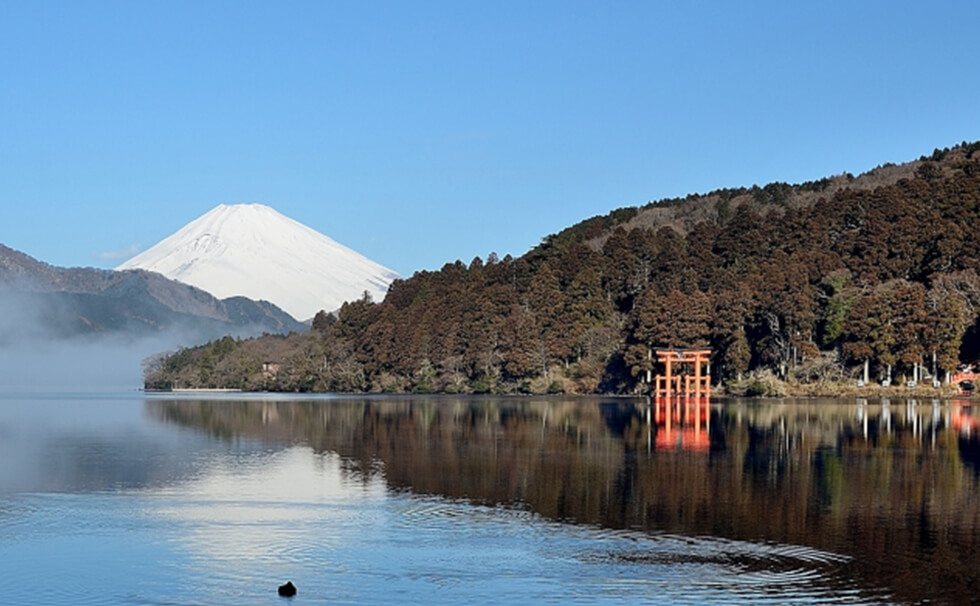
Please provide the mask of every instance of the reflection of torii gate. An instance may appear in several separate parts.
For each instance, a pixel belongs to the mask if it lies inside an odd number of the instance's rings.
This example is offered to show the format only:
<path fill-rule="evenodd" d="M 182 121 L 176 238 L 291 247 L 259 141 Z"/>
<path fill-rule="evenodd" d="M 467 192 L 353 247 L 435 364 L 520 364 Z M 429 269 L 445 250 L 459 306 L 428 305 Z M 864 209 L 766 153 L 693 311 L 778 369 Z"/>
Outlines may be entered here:
<path fill-rule="evenodd" d="M 665 366 L 665 375 L 656 375 L 653 394 L 655 399 L 663 398 L 669 400 L 674 397 L 684 396 L 686 398 L 693 396 L 697 399 L 710 397 L 710 373 L 709 358 L 712 350 L 676 349 L 660 349 L 655 351 L 658 357 L 658 362 Z M 673 374 L 673 366 L 693 363 L 693 374 Z"/>
<path fill-rule="evenodd" d="M 653 417 L 653 424 L 656 428 L 655 446 L 657 450 L 671 450 L 680 449 L 699 452 L 707 452 L 710 448 L 710 419 L 711 411 L 709 398 L 695 399 L 685 398 L 683 404 L 679 401 L 674 401 L 658 398 L 652 401 Z M 648 450 L 654 447 L 648 433 Z M 648 425 L 650 420 L 648 411 Z"/>

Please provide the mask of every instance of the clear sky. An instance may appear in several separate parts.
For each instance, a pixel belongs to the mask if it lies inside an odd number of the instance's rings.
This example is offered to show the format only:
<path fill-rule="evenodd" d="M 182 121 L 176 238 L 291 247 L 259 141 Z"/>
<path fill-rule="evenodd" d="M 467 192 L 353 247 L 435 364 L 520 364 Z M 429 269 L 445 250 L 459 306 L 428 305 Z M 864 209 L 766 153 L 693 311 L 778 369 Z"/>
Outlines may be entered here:
<path fill-rule="evenodd" d="M 550 233 L 611 209 L 723 187 L 808 180 L 848 171 L 857 174 L 885 162 L 902 162 L 964 140 L 980 140 L 979 2 L 745 2 L 491 1 L 295 2 L 85 2 L 3 2 L 0 6 L 0 242 L 55 265 L 112 267 L 221 203 L 262 202 L 405 275 L 490 253 L 521 255 Z"/>

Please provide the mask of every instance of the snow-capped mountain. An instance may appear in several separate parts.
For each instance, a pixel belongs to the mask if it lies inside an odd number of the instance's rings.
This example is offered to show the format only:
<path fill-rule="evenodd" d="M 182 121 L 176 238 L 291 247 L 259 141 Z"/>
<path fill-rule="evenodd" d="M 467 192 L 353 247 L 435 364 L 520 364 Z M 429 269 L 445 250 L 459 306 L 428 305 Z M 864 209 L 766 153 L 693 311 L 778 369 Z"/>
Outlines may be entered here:
<path fill-rule="evenodd" d="M 299 320 L 308 320 L 319 310 L 336 310 L 343 302 L 359 299 L 366 290 L 376 302 L 383 299 L 391 282 L 400 276 L 393 271 L 340 244 L 328 237 L 262 204 L 221 204 L 149 249 L 120 265 L 117 269 L 146 269 L 205 290 L 219 298 L 238 296 L 270 301 Z"/>

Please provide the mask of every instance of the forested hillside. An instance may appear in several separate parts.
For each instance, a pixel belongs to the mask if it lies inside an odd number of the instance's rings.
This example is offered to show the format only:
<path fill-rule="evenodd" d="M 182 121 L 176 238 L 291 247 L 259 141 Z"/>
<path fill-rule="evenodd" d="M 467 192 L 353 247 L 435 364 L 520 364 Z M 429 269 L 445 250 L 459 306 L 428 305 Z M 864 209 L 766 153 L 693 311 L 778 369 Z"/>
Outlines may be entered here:
<path fill-rule="evenodd" d="M 883 166 L 858 177 L 843 175 L 799 185 L 780 184 L 727 190 L 614 211 L 545 238 L 540 246 L 519 258 L 476 258 L 467 265 L 460 261 L 393 283 L 383 303 L 365 299 L 344 305 L 335 318 L 321 312 L 309 333 L 240 341 L 225 339 L 150 362 L 147 387 L 234 387 L 296 391 L 535 392 L 631 392 L 641 389 L 651 367 L 649 350 L 656 347 L 708 346 L 713 349 L 712 373 L 716 383 L 737 380 L 749 373 L 767 371 L 787 381 L 827 381 L 859 375 L 867 362 L 873 378 L 911 376 L 917 364 L 940 374 L 980 357 L 980 241 L 975 234 L 980 218 L 980 143 L 964 144 L 901 166 Z"/>

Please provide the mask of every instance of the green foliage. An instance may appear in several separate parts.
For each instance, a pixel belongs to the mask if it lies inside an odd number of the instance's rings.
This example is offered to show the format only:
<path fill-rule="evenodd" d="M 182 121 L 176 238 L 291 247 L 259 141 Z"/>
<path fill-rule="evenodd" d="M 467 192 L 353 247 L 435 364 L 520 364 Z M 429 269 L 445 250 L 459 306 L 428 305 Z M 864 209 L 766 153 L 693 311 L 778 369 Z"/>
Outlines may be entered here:
<path fill-rule="evenodd" d="M 491 394 L 494 390 L 494 383 L 487 377 L 482 377 L 472 382 L 472 392 L 475 394 Z"/>
<path fill-rule="evenodd" d="M 837 271 L 829 275 L 822 281 L 820 286 L 823 294 L 823 307 L 819 329 L 821 346 L 826 349 L 832 348 L 838 344 L 844 331 L 848 314 L 854 301 L 856 294 L 849 286 L 851 277 L 848 271 Z"/>
<path fill-rule="evenodd" d="M 745 396 L 750 397 L 761 397 L 770 395 L 770 390 L 768 384 L 757 378 L 752 378 L 746 386 L 745 391 Z"/>
<path fill-rule="evenodd" d="M 547 392 L 550 395 L 556 395 L 565 393 L 564 386 L 563 388 L 562 384 L 554 380 L 548 387 Z"/>

